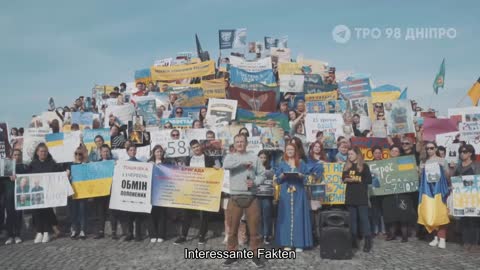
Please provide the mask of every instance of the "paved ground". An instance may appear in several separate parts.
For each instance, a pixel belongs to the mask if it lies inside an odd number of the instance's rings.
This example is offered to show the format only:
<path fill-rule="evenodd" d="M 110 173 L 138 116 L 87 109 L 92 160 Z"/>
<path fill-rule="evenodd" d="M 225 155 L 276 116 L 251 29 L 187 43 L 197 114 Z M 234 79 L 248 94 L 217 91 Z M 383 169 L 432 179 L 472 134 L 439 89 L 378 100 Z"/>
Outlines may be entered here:
<path fill-rule="evenodd" d="M 0 269 L 4 270 L 11 269 L 141 269 L 193 269 L 197 270 L 208 269 L 220 269 L 224 268 L 219 260 L 184 260 L 184 248 L 187 247 L 192 249 L 197 247 L 196 239 L 190 241 L 184 246 L 173 246 L 174 234 L 173 230 L 168 241 L 160 244 L 151 244 L 147 238 L 142 242 L 128 242 L 116 241 L 109 238 L 101 240 L 94 240 L 90 238 L 86 240 L 72 240 L 68 238 L 57 239 L 47 244 L 33 244 L 31 237 L 21 244 L 6 246 L 0 245 Z M 419 241 L 413 238 L 407 243 L 400 243 L 400 241 L 389 242 L 379 239 L 374 240 L 374 247 L 371 253 L 357 252 L 352 260 L 340 261 L 322 260 L 319 256 L 319 248 L 300 253 L 295 260 L 271 260 L 267 262 L 266 269 L 430 269 L 480 269 L 480 254 L 471 254 L 464 252 L 459 244 L 447 243 L 447 250 L 429 247 L 427 242 Z M 223 249 L 222 236 L 213 237 L 211 232 L 205 249 Z M 229 269 L 253 269 L 250 261 L 243 261 Z M 191 238 L 197 231 L 191 230 Z"/>

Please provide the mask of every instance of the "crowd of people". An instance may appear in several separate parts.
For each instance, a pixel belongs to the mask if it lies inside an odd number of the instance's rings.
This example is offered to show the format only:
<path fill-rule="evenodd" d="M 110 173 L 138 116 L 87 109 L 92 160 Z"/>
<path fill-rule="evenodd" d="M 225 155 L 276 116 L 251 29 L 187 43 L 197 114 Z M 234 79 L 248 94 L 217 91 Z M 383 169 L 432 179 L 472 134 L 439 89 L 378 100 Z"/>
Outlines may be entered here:
<path fill-rule="evenodd" d="M 247 151 L 249 138 L 257 136 L 258 131 L 241 128 L 237 134 L 232 134 L 231 144 L 226 146 L 221 156 L 208 155 L 203 143 L 195 139 L 189 141 L 190 156 L 180 162 L 177 158 L 167 158 L 165 148 L 160 145 L 151 145 L 150 157 L 146 162 L 137 159 L 137 148 L 151 144 L 151 139 L 143 124 L 135 128 L 143 130 L 141 143 L 134 142 L 129 135 L 129 127 L 113 115 L 105 115 L 106 104 L 98 105 L 95 98 L 78 97 L 72 105 L 53 110 L 63 122 L 68 112 L 91 112 L 101 114 L 100 120 L 93 120 L 91 129 L 101 128 L 102 117 L 108 118 L 111 146 L 105 143 L 106 139 L 99 135 L 94 140 L 96 147 L 89 150 L 82 142 L 72 154 L 74 163 L 56 163 L 45 143 L 41 143 L 36 146 L 32 160 L 29 164 L 23 164 L 22 148 L 16 146 L 19 137 L 23 136 L 23 129 L 11 128 L 12 159 L 16 161 L 16 174 L 29 174 L 66 171 L 70 178 L 72 165 L 113 160 L 112 149 L 124 149 L 130 161 L 169 165 L 225 169 L 230 171 L 230 194 L 222 194 L 222 206 L 219 212 L 223 212 L 225 219 L 225 241 L 227 250 L 236 250 L 240 244 L 248 243 L 254 252 L 262 245 L 272 245 L 299 252 L 319 246 L 319 213 L 325 209 L 341 209 L 349 213 L 353 248 L 359 248 L 359 239 L 363 239 L 363 252 L 371 252 L 374 241 L 392 241 L 401 236 L 401 242 L 407 242 L 414 233 L 423 240 L 428 233 L 417 222 L 418 192 L 413 192 L 373 197 L 368 190 L 372 182 L 372 174 L 361 150 L 351 144 L 351 138 L 340 136 L 336 138 L 336 148 L 325 148 L 325 137 L 322 131 L 317 132 L 315 141 L 307 142 L 305 130 L 307 112 L 304 101 L 298 102 L 295 108 L 290 107 L 287 101 L 280 99 L 277 112 L 284 113 L 289 120 L 290 131 L 285 131 L 283 148 L 272 150 L 263 149 L 257 153 Z M 151 243 L 161 243 L 167 240 L 167 207 L 153 206 L 150 215 L 109 209 L 109 196 L 92 198 L 100 214 L 93 224 L 88 224 L 87 199 L 69 199 L 68 206 L 71 222 L 70 235 L 72 239 L 87 239 L 87 227 L 94 228 L 94 239 L 105 238 L 105 223 L 109 217 L 112 230 L 111 237 L 118 240 L 121 236 L 117 232 L 118 226 L 124 222 L 128 228 L 122 240 L 127 241 L 144 239 L 142 228 L 148 224 L 148 236 Z M 480 167 L 475 162 L 476 153 L 472 145 L 464 143 L 460 145 L 458 162 L 446 163 L 444 147 L 423 139 L 423 127 L 417 123 L 415 137 L 401 136 L 399 141 L 388 138 L 390 146 L 387 158 L 383 154 L 383 148 L 378 145 L 372 146 L 373 160 L 413 155 L 419 168 L 417 181 L 421 181 L 425 164 L 439 163 L 446 178 L 479 174 Z M 325 163 L 343 163 L 342 181 L 345 185 L 345 205 L 322 205 L 319 200 L 311 197 L 309 191 L 309 178 L 314 178 L 322 181 Z M 6 244 L 21 243 L 22 211 L 16 211 L 14 203 L 16 176 L 3 180 L 2 205 L 0 223 L 9 232 Z M 53 208 L 31 210 L 36 235 L 33 243 L 46 243 L 60 234 L 59 224 Z M 206 244 L 210 212 L 181 209 L 182 221 L 177 237 L 172 243 L 179 245 L 187 241 L 193 218 L 198 214 L 200 221 L 198 245 Z M 478 250 L 480 228 L 477 218 L 461 218 L 463 244 L 467 250 Z M 169 103 L 158 108 L 157 116 L 161 118 L 172 118 L 184 116 L 183 108 L 176 106 L 177 95 L 171 92 Z M 359 130 L 360 115 L 342 111 L 347 117 L 345 121 L 353 126 L 354 137 L 372 137 L 371 130 Z M 131 98 L 125 82 L 101 99 L 118 99 L 118 104 L 129 103 Z M 147 96 L 151 93 L 168 91 L 161 85 L 139 83 L 131 96 Z M 446 247 L 447 226 L 443 225 L 434 233 L 430 246 Z M 201 107 L 191 129 L 206 128 L 207 107 Z M 168 129 L 172 140 L 180 139 L 181 131 L 168 122 L 161 129 Z M 61 132 L 61 124 L 57 119 L 49 123 L 53 133 Z M 215 140 L 214 128 L 206 133 L 207 140 Z M 80 130 L 78 123 L 71 123 L 71 131 Z M 259 267 L 265 262 L 255 257 L 254 262 Z M 233 264 L 236 259 L 226 259 L 225 264 Z M 412 102 L 412 111 L 417 112 L 416 103 Z M 231 121 L 229 125 L 239 125 L 236 121 Z M 258 192 L 266 189 L 272 192 Z"/>

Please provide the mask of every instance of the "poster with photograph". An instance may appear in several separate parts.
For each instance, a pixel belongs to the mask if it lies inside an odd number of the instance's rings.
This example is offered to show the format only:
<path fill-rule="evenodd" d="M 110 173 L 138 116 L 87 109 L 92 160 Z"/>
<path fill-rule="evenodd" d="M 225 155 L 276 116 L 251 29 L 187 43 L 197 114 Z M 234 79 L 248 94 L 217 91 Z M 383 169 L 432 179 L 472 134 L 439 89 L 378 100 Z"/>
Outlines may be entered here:
<path fill-rule="evenodd" d="M 237 105 L 238 101 L 237 100 L 221 99 L 214 99 L 209 99 L 209 103 L 208 105 L 206 118 L 209 125 L 214 126 L 218 125 L 227 124 L 232 120 L 236 118 Z"/>
<path fill-rule="evenodd" d="M 8 127 L 6 123 L 0 123 L 0 158 L 5 158 L 9 156 L 11 151 L 11 148 L 9 138 L 9 131 Z"/>
<path fill-rule="evenodd" d="M 387 124 L 388 135 L 401 134 L 411 133 L 415 133 L 415 128 L 414 124 L 411 104 L 410 100 L 396 100 L 398 101 L 384 103 L 384 107 Z"/>
<path fill-rule="evenodd" d="M 0 177 L 9 177 L 13 175 L 15 175 L 15 170 L 16 164 L 15 160 L 1 158 L 0 161 Z"/>

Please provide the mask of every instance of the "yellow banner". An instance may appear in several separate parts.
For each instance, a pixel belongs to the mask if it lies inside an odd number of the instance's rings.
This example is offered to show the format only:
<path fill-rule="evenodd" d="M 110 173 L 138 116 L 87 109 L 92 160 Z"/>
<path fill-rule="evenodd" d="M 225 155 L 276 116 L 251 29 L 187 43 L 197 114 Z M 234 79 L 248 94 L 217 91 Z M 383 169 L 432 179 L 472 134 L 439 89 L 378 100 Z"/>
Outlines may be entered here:
<path fill-rule="evenodd" d="M 302 74 L 302 70 L 301 68 L 302 66 L 298 63 L 292 62 L 294 63 L 291 62 L 287 63 L 279 63 L 278 66 L 278 73 L 281 75 L 287 75 Z"/>
<path fill-rule="evenodd" d="M 305 95 L 305 99 L 307 102 L 310 101 L 322 101 L 337 100 L 338 98 L 338 92 L 336 91 L 329 91 L 331 92 L 326 92 L 311 94 L 307 94 Z"/>
<path fill-rule="evenodd" d="M 225 99 L 226 97 L 226 91 L 225 93 L 226 86 L 226 82 L 222 77 L 221 79 L 207 80 L 201 82 L 201 87 L 204 91 L 204 97 L 207 98 L 212 98 Z"/>
<path fill-rule="evenodd" d="M 303 59 L 302 61 L 298 62 L 301 66 L 302 67 L 307 66 L 305 67 L 309 67 L 310 71 L 311 71 L 310 74 L 325 74 L 327 70 L 328 63 L 319 60 L 309 59 Z"/>
<path fill-rule="evenodd" d="M 223 183 L 224 173 L 223 169 L 183 167 L 174 167 L 158 166 L 154 168 L 152 184 L 152 205 L 177 208 L 198 210 L 214 212 L 219 211 L 221 195 L 221 191 Z"/>
<path fill-rule="evenodd" d="M 324 179 L 322 183 L 326 185 L 325 192 L 325 198 L 322 202 L 322 204 L 345 204 L 345 185 L 342 181 L 343 167 L 343 163 L 324 163 Z"/>
<path fill-rule="evenodd" d="M 154 81 L 161 81 L 176 80 L 188 78 L 192 78 L 205 76 L 215 74 L 215 63 L 212 59 L 211 61 L 209 61 L 193 64 L 178 65 L 174 66 L 155 66 L 151 67 L 151 76 Z"/>
<path fill-rule="evenodd" d="M 371 93 L 372 99 L 372 103 L 380 103 L 389 102 L 397 100 L 400 96 L 401 93 L 398 91 L 391 91 L 389 92 L 373 92 Z"/>

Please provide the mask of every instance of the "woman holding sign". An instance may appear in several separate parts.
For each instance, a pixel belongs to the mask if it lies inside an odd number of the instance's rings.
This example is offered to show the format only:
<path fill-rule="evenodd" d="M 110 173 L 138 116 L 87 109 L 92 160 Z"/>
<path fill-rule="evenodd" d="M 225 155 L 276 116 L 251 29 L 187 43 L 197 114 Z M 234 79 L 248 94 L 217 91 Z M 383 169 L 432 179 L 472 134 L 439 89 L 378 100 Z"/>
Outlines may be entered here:
<path fill-rule="evenodd" d="M 285 247 L 285 251 L 295 247 L 297 252 L 302 252 L 304 248 L 309 248 L 313 246 L 312 230 L 310 212 L 310 206 L 304 186 L 307 180 L 306 174 L 307 172 L 307 165 L 300 159 L 299 152 L 295 144 L 290 143 L 286 146 L 284 157 L 276 171 L 277 183 L 281 185 L 281 191 L 278 206 L 278 211 L 275 234 L 275 239 L 278 245 Z"/>
<path fill-rule="evenodd" d="M 46 243 L 50 241 L 50 234 L 52 227 L 56 227 L 58 224 L 56 216 L 52 208 L 34 209 L 32 214 L 35 227 L 37 233 L 33 243 Z M 49 152 L 46 143 L 40 143 L 36 148 L 31 162 L 27 170 L 29 174 L 42 173 L 60 172 L 64 170 L 60 165 L 56 163 Z"/>
<path fill-rule="evenodd" d="M 353 147 L 348 150 L 348 157 L 345 166 L 344 165 L 342 180 L 346 184 L 345 199 L 345 204 L 348 208 L 350 216 L 353 248 L 358 248 L 357 240 L 358 224 L 358 217 L 360 220 L 360 225 L 364 240 L 363 252 L 371 252 L 372 244 L 370 225 L 368 214 L 368 206 L 369 202 L 368 195 L 368 185 L 372 183 L 372 178 L 369 167 L 365 163 L 361 151 L 358 147 Z"/>
<path fill-rule="evenodd" d="M 157 206 L 152 205 L 151 213 L 150 218 L 150 224 L 149 235 L 151 243 L 162 243 L 166 238 L 167 214 L 167 208 L 163 207 Z M 161 145 L 155 145 L 151 152 L 151 156 L 148 161 L 148 162 L 152 163 L 156 165 L 165 165 L 165 157 L 164 159 L 165 151 Z"/>
<path fill-rule="evenodd" d="M 75 239 L 78 237 L 83 240 L 86 239 L 85 231 L 87 219 L 86 208 L 86 204 L 88 199 L 73 199 L 73 197 L 69 203 L 71 214 L 71 239 Z M 70 169 L 67 170 L 67 173 L 71 181 L 72 179 L 71 170 L 71 166 L 74 165 L 86 163 L 88 162 L 88 151 L 85 145 L 81 145 L 74 151 L 74 162 L 70 165 Z"/>
<path fill-rule="evenodd" d="M 317 226 L 316 222 L 318 219 L 318 211 L 321 207 L 321 202 L 319 197 L 315 198 L 313 194 L 314 189 L 323 187 L 317 184 L 323 180 L 324 168 L 324 164 L 323 164 L 326 160 L 326 156 L 323 150 L 323 145 L 318 141 L 316 141 L 310 145 L 307 167 L 308 167 L 309 180 L 310 196 L 311 214 L 312 222 L 312 226 L 314 242 L 318 241 Z"/>
<path fill-rule="evenodd" d="M 456 164 L 452 162 L 450 165 L 453 170 L 453 176 L 480 175 L 480 166 L 474 162 L 476 156 L 474 147 L 470 144 L 466 144 L 468 145 L 461 146 L 458 153 L 460 153 L 460 163 Z M 479 217 L 461 217 L 460 222 L 461 220 L 462 237 L 464 248 L 468 251 L 475 251 L 479 249 L 478 243 L 480 235 L 480 221 Z"/>

